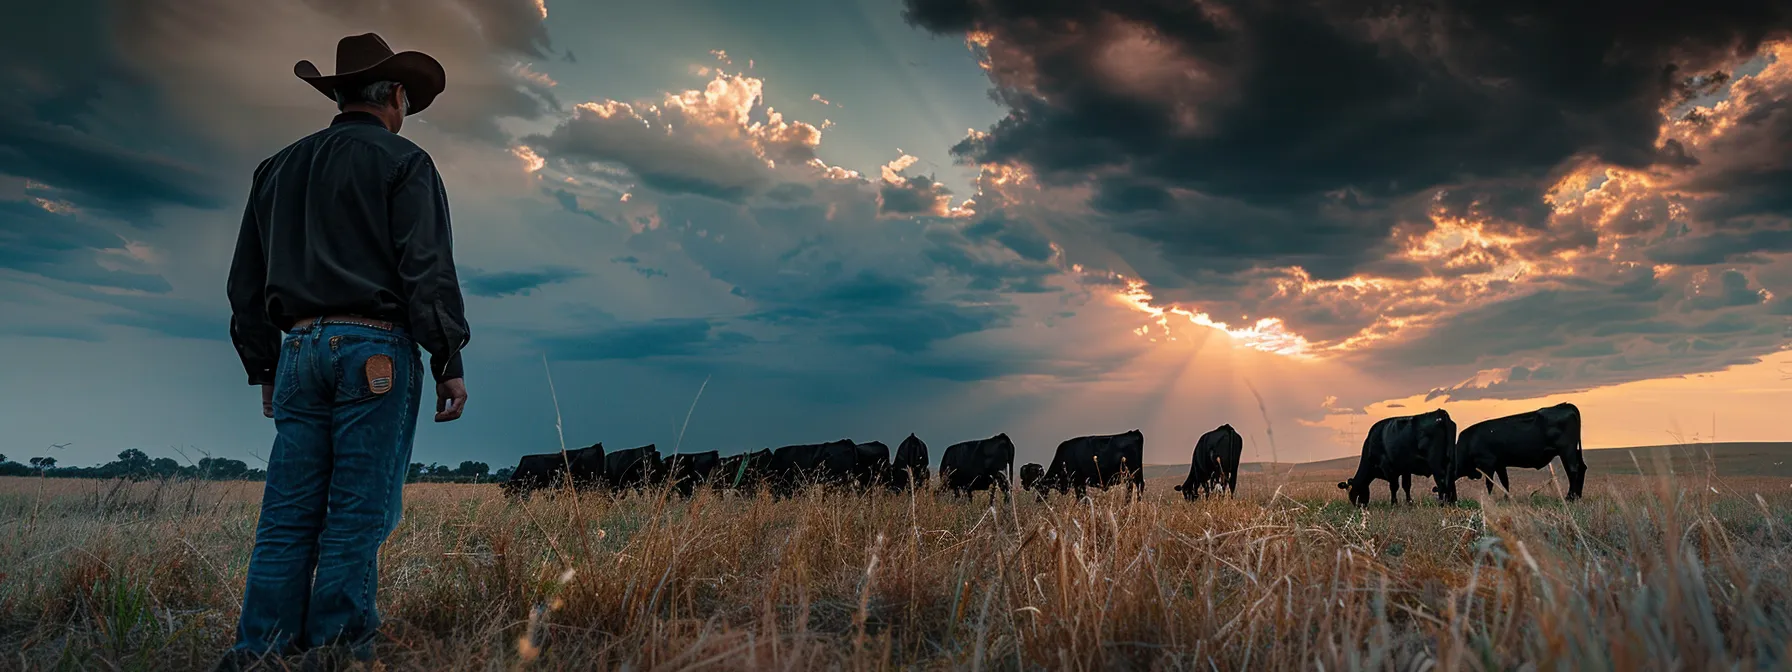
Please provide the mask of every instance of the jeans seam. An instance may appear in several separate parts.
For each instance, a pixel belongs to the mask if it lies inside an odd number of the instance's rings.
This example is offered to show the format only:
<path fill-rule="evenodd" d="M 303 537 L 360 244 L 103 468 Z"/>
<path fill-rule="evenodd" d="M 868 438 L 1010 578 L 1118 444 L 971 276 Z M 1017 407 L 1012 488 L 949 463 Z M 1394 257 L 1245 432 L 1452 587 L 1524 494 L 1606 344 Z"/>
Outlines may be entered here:
<path fill-rule="evenodd" d="M 371 555 L 362 582 L 362 593 L 361 624 L 364 631 L 359 636 L 370 640 L 376 634 L 373 627 L 377 610 L 377 592 L 374 588 L 379 568 L 379 553 L 385 542 L 396 528 L 398 520 L 402 517 L 402 503 L 391 513 L 392 523 L 383 533 L 380 542 Z M 386 492 L 386 501 L 390 506 L 396 494 L 402 494 L 404 465 L 395 465 L 391 462 L 397 459 L 400 446 L 404 443 L 405 423 L 401 420 L 398 424 L 398 438 L 387 457 L 387 474 L 393 477 L 388 480 Z M 404 387 L 404 391 L 398 400 L 400 412 L 409 407 L 413 388 L 418 385 L 414 371 L 411 379 Z"/>

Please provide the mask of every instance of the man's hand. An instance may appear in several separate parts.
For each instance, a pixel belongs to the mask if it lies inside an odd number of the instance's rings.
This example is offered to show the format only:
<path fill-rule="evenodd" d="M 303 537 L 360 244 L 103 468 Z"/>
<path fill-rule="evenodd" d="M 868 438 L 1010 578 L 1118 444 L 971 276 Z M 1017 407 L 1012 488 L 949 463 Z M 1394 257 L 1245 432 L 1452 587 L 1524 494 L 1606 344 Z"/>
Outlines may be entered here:
<path fill-rule="evenodd" d="M 273 403 L 274 385 L 270 384 L 261 384 L 262 411 L 265 417 L 270 418 L 274 418 L 273 407 Z"/>
<path fill-rule="evenodd" d="M 463 378 L 454 378 L 437 384 L 438 401 L 436 406 L 437 410 L 434 418 L 436 422 L 450 422 L 461 417 L 468 397 Z"/>

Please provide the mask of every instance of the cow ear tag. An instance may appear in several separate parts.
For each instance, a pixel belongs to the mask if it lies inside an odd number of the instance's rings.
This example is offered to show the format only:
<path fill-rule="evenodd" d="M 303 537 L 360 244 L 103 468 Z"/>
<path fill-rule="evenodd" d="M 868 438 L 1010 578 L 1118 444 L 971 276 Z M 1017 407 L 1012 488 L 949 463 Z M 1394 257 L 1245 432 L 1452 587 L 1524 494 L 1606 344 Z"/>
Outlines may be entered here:
<path fill-rule="evenodd" d="M 392 388 L 393 380 L 393 363 L 391 358 L 384 354 L 377 354 L 368 358 L 365 365 L 365 370 L 369 391 L 374 394 L 385 394 Z"/>

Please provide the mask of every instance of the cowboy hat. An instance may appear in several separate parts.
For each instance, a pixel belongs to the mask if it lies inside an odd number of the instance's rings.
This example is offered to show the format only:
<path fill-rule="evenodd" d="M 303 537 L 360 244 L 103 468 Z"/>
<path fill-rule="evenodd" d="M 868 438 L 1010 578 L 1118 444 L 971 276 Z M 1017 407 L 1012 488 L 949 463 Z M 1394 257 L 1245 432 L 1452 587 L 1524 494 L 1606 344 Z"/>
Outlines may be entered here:
<path fill-rule="evenodd" d="M 410 105 L 406 115 L 422 112 L 445 87 L 445 71 L 439 62 L 429 55 L 415 51 L 395 53 L 375 32 L 341 38 L 336 53 L 336 74 L 324 75 L 309 60 L 300 60 L 294 67 L 294 74 L 334 101 L 338 89 L 353 89 L 381 81 L 396 81 L 404 87 Z"/>

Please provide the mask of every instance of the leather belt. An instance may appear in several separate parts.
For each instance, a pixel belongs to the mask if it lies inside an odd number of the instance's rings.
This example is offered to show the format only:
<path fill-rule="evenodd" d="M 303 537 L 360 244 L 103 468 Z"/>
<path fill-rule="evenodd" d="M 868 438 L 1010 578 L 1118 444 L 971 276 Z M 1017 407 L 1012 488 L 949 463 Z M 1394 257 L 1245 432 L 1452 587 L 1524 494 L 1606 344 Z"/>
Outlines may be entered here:
<path fill-rule="evenodd" d="M 395 328 L 392 322 L 356 316 L 344 315 L 336 315 L 317 318 L 303 318 L 294 322 L 291 328 L 295 330 L 308 327 L 317 324 L 345 324 L 361 326 L 387 331 L 391 331 Z"/>

